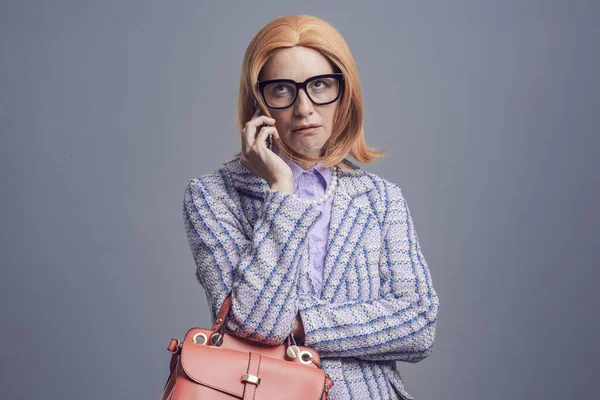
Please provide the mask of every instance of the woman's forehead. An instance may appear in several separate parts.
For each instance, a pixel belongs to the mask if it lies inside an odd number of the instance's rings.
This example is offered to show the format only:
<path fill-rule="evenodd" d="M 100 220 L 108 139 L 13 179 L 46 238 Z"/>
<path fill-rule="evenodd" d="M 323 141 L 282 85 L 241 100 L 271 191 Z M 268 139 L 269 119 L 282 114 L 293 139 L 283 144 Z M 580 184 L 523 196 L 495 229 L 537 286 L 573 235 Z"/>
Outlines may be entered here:
<path fill-rule="evenodd" d="M 300 46 L 294 46 L 294 47 L 278 50 L 267 62 L 263 67 L 260 74 L 260 80 L 283 79 L 292 79 L 298 82 L 302 82 L 310 77 L 317 75 L 333 73 L 334 71 L 328 59 L 322 55 L 316 50 Z"/>

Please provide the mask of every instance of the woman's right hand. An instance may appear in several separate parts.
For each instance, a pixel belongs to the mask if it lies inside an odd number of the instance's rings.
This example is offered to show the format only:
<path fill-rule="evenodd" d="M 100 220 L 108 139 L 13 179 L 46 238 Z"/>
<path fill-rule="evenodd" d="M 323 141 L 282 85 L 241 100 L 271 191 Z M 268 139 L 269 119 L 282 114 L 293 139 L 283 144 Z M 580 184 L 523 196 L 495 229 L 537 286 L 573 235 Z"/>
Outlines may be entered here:
<path fill-rule="evenodd" d="M 290 167 L 276 154 L 268 148 L 266 140 L 268 135 L 270 134 L 279 139 L 280 137 L 275 126 L 275 119 L 260 114 L 258 108 L 251 120 L 246 123 L 242 131 L 242 150 L 240 154 L 240 163 L 257 176 L 262 178 L 268 183 L 271 188 L 281 190 L 288 193 L 293 193 L 293 187 L 292 183 L 293 177 Z M 257 129 L 264 124 L 269 125 L 261 128 L 257 136 Z"/>

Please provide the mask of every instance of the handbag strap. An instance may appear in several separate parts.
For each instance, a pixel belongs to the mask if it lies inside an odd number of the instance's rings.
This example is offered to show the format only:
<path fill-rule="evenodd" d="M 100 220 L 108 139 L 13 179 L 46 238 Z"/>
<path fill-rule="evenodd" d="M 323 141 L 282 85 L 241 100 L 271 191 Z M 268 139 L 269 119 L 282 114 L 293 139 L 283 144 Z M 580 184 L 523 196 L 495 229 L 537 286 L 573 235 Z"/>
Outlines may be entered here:
<path fill-rule="evenodd" d="M 222 304 L 218 313 L 215 321 L 211 329 L 212 333 L 221 330 L 221 327 L 224 327 L 227 318 L 231 307 L 231 292 L 225 299 Z"/>

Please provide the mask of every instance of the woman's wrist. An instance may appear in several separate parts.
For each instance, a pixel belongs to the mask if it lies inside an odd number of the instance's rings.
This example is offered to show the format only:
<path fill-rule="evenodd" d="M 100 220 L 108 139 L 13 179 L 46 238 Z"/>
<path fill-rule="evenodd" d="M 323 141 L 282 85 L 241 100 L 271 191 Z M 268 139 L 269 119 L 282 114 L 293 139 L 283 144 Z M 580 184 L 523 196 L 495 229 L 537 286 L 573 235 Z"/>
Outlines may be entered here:
<path fill-rule="evenodd" d="M 270 188 L 276 190 L 286 193 L 291 194 L 293 194 L 293 186 L 291 180 L 289 181 L 286 180 L 282 181 L 277 181 L 273 182 L 270 184 Z"/>

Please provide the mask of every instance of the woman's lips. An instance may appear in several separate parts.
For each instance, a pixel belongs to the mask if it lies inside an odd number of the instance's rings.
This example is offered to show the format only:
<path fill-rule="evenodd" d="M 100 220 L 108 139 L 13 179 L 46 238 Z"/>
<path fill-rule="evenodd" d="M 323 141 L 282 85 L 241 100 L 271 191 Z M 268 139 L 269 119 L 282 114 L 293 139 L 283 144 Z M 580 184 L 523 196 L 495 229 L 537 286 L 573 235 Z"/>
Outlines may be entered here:
<path fill-rule="evenodd" d="M 292 132 L 299 134 L 308 134 L 313 132 L 319 128 L 321 128 L 318 126 L 313 127 L 307 128 L 295 130 Z"/>

